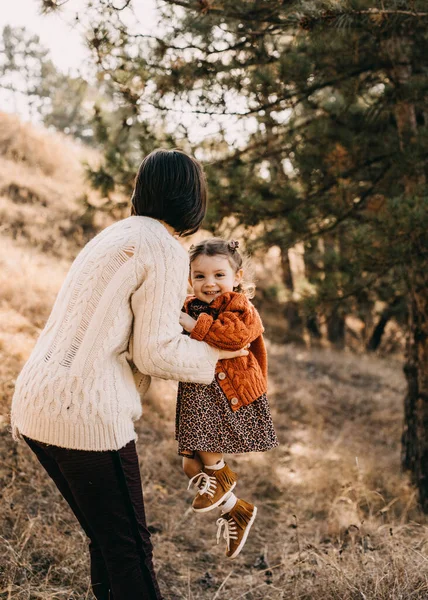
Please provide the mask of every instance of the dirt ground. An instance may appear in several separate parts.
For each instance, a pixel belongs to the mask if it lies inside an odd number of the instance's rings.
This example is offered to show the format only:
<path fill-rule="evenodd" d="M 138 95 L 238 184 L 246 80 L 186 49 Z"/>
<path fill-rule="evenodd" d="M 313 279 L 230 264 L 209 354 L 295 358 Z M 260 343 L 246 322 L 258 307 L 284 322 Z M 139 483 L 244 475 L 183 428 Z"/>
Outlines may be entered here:
<path fill-rule="evenodd" d="M 235 561 L 226 560 L 224 543 L 216 544 L 216 515 L 195 515 L 190 508 L 192 497 L 181 469 L 174 438 L 175 383 L 155 380 L 145 402 L 143 417 L 137 426 L 142 478 L 159 579 L 166 600 L 351 599 L 404 599 L 428 597 L 427 565 L 428 536 L 427 519 L 418 512 L 415 493 L 400 469 L 400 438 L 402 423 L 402 399 L 405 389 L 400 360 L 269 344 L 270 370 L 269 397 L 280 444 L 274 451 L 229 457 L 230 465 L 239 473 L 238 495 L 255 503 L 260 511 L 243 552 Z M 3 389 L 0 422 L 0 480 L 1 484 L 0 541 L 0 599 L 90 599 L 86 541 L 69 510 L 25 446 L 12 442 L 8 426 L 8 413 L 14 379 L 38 332 L 31 319 L 31 306 L 19 313 L 11 292 L 1 306 L 0 373 Z"/>

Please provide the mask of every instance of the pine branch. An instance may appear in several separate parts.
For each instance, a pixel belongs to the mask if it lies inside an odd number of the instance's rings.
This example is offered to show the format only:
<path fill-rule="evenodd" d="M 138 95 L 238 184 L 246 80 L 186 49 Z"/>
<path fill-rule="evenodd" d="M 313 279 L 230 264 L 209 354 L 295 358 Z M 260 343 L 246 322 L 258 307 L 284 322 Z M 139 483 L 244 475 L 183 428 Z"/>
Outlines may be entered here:
<path fill-rule="evenodd" d="M 373 67 L 369 65 L 354 70 L 340 77 L 333 78 L 310 86 L 301 91 L 299 96 L 298 90 L 294 89 L 278 98 L 274 101 L 259 105 L 255 108 L 242 112 L 229 111 L 225 109 L 221 111 L 193 109 L 187 110 L 163 106 L 158 103 L 149 103 L 156 109 L 163 112 L 178 112 L 184 114 L 200 114 L 210 116 L 233 116 L 246 117 L 255 115 L 261 111 L 267 111 L 277 106 L 280 111 L 287 107 L 281 106 L 281 104 L 289 100 L 294 100 L 293 107 L 307 96 L 326 87 L 330 87 L 364 73 L 371 72 Z"/>
<path fill-rule="evenodd" d="M 252 144 L 248 145 L 244 148 L 236 151 L 232 154 L 223 158 L 217 160 L 209 164 L 217 167 L 239 159 L 246 154 L 253 151 L 262 148 L 262 156 L 256 155 L 255 159 L 248 162 L 258 162 L 266 156 L 267 148 L 271 139 L 264 137 L 262 139 Z M 316 120 L 317 117 L 311 117 L 298 125 L 298 126 L 285 128 L 284 134 L 289 135 L 293 135 L 306 127 Z M 278 148 L 270 148 L 269 153 L 270 156 L 274 156 L 284 152 L 283 138 L 278 134 L 276 135 L 272 135 L 271 140 L 277 141 L 280 144 Z"/>
<path fill-rule="evenodd" d="M 341 223 L 350 217 L 354 212 L 358 212 L 364 206 L 364 202 L 374 193 L 379 184 L 391 167 L 391 162 L 383 169 L 375 179 L 372 185 L 362 194 L 359 202 L 354 204 L 346 211 L 336 218 L 335 222 L 328 226 L 319 228 L 311 232 L 298 241 L 305 242 L 316 237 L 322 236 L 336 228 Z"/>
<path fill-rule="evenodd" d="M 337 10 L 331 9 L 322 11 L 320 14 L 309 14 L 301 15 L 300 20 L 300 25 L 303 29 L 308 30 L 312 29 L 315 25 L 322 23 L 333 23 L 345 17 L 358 17 L 369 18 L 375 25 L 379 25 L 386 18 L 395 16 L 412 17 L 421 20 L 428 18 L 428 12 L 419 12 L 410 10 L 394 9 L 386 9 L 371 8 L 364 10 Z"/>
<path fill-rule="evenodd" d="M 125 4 L 121 7 L 116 7 L 111 0 L 110 2 L 109 0 L 109 7 L 118 12 L 120 12 L 124 10 L 131 4 L 132 0 L 125 0 L 124 3 Z"/>
<path fill-rule="evenodd" d="M 243 21 L 256 22 L 260 21 L 266 23 L 284 26 L 295 25 L 298 21 L 305 30 L 313 25 L 320 22 L 332 21 L 344 16 L 359 16 L 380 17 L 397 16 L 414 17 L 423 19 L 428 17 L 428 12 L 419 12 L 415 10 L 391 9 L 384 9 L 372 8 L 364 10 L 335 10 L 331 9 L 322 11 L 320 15 L 311 15 L 293 12 L 290 11 L 288 15 L 282 17 L 278 17 L 278 6 L 269 11 L 263 8 L 258 10 L 253 9 L 246 11 L 237 11 L 230 8 L 219 5 L 211 5 L 205 0 L 199 0 L 198 4 L 181 0 L 163 0 L 167 4 L 180 6 L 190 11 L 199 11 L 202 15 L 215 10 L 217 13 L 221 12 L 228 17 Z"/>
<path fill-rule="evenodd" d="M 186 110 L 178 108 L 172 107 L 163 106 L 156 102 L 150 101 L 146 98 L 145 103 L 162 112 L 171 112 L 185 114 L 196 114 L 208 116 L 237 116 L 241 117 L 246 115 L 242 113 L 230 111 L 208 111 L 198 109 Z"/>
<path fill-rule="evenodd" d="M 334 310 L 342 304 L 344 300 L 351 298 L 355 296 L 360 292 L 371 289 L 374 284 L 379 281 L 379 279 L 386 275 L 395 265 L 388 263 L 384 268 L 377 272 L 374 276 L 349 290 L 344 294 L 340 296 L 331 296 L 329 297 L 325 296 L 321 298 L 321 302 L 325 304 L 331 304 Z"/>
<path fill-rule="evenodd" d="M 70 1 L 68 0 L 42 0 L 41 6 L 41 10 L 42 14 L 48 14 L 60 9 L 61 8 Z"/>
<path fill-rule="evenodd" d="M 370 167 L 386 159 L 388 159 L 398 155 L 400 152 L 394 152 L 382 155 L 371 158 L 363 162 L 358 164 L 354 167 L 342 172 L 336 176 L 333 180 L 324 186 L 317 189 L 306 197 L 306 200 L 312 200 L 325 193 L 331 190 L 337 183 L 337 179 L 347 179 L 356 176 L 360 170 Z"/>
<path fill-rule="evenodd" d="M 233 10 L 229 7 L 225 8 L 223 6 L 215 5 L 211 5 L 205 0 L 199 0 L 197 4 L 180 0 L 164 0 L 165 4 L 180 6 L 192 12 L 198 12 L 203 15 L 210 12 L 214 11 L 218 13 L 222 13 L 228 17 L 241 21 L 254 22 L 260 22 L 278 25 L 295 24 L 296 22 L 296 18 L 294 14 L 290 18 L 284 19 L 280 19 L 274 16 L 278 14 L 278 7 L 272 8 L 272 10 L 268 11 L 262 8 L 257 10 L 252 8 L 246 12 Z"/>
<path fill-rule="evenodd" d="M 366 10 L 342 11 L 337 11 L 337 15 L 394 15 L 402 15 L 409 16 L 426 18 L 428 16 L 428 12 L 419 12 L 415 10 L 414 11 L 395 9 L 383 9 L 371 8 Z M 324 15 L 324 18 L 328 17 L 328 15 Z"/>
<path fill-rule="evenodd" d="M 126 33 L 127 36 L 134 39 L 142 38 L 155 40 L 160 46 L 169 49 L 181 51 L 190 50 L 196 50 L 207 56 L 211 56 L 215 54 L 221 54 L 242 49 L 246 44 L 250 44 L 253 42 L 247 38 L 225 48 L 208 50 L 205 48 L 192 44 L 182 46 L 178 46 L 168 42 L 156 36 L 147 34 L 131 34 L 122 29 L 120 33 Z M 258 36 L 265 35 L 261 32 L 258 32 Z M 203 63 L 207 61 L 199 61 Z"/>

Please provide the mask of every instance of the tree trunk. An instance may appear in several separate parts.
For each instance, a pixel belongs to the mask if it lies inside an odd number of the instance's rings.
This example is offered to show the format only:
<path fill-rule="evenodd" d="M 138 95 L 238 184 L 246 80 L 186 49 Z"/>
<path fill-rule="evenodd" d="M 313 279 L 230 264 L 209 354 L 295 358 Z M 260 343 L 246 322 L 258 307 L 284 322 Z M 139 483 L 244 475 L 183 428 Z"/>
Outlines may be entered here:
<path fill-rule="evenodd" d="M 420 273 L 419 276 L 414 276 L 410 293 L 409 330 L 407 348 L 407 358 L 404 370 L 407 380 L 408 388 L 405 400 L 405 424 L 402 439 L 402 463 L 404 468 L 410 470 L 413 480 L 419 491 L 419 497 L 421 506 L 424 511 L 428 513 L 428 293 L 428 279 L 424 273 Z"/>
<path fill-rule="evenodd" d="M 345 346 L 345 317 L 340 308 L 335 307 L 332 312 L 329 316 L 327 322 L 327 329 L 328 339 L 330 343 L 334 345 L 338 349 L 343 349 Z"/>
<path fill-rule="evenodd" d="M 406 362 L 404 368 L 408 388 L 405 399 L 404 414 L 405 423 L 402 438 L 402 466 L 411 471 L 412 479 L 418 488 L 420 504 L 423 510 L 428 513 L 428 293 L 428 277 L 419 257 L 415 256 L 407 271 L 409 295 L 409 320 Z M 406 152 L 417 137 L 417 122 L 415 108 L 400 92 L 409 82 L 413 76 L 410 55 L 413 41 L 407 38 L 392 37 L 384 44 L 391 63 L 389 74 L 395 86 L 397 94 L 397 103 L 394 111 L 401 150 Z M 424 173 L 418 173 L 404 179 L 404 187 L 407 194 L 411 197 L 420 185 L 424 183 Z M 420 249 L 414 248 L 412 252 L 417 253 Z"/>
<path fill-rule="evenodd" d="M 380 345 L 386 326 L 390 319 L 392 315 L 387 308 L 382 314 L 379 319 L 366 346 L 367 351 L 372 352 L 376 351 Z"/>
<path fill-rule="evenodd" d="M 387 324 L 394 315 L 398 313 L 401 309 L 403 310 L 403 297 L 396 297 L 390 305 L 388 305 L 382 313 L 375 327 L 366 346 L 366 350 L 370 352 L 376 351 L 380 345 Z"/>
<path fill-rule="evenodd" d="M 419 394 L 418 389 L 418 372 L 417 331 L 415 327 L 414 316 L 414 307 L 411 302 L 409 316 L 406 351 L 406 361 L 404 367 L 404 371 L 407 383 L 407 391 L 404 402 L 404 425 L 402 437 L 402 465 L 404 469 L 414 473 L 418 462 L 416 405 Z"/>
<path fill-rule="evenodd" d="M 338 349 L 343 349 L 345 346 L 345 316 L 343 308 L 340 303 L 332 306 L 331 312 L 326 315 L 326 330 L 328 342 Z M 337 232 L 332 233 L 324 236 L 324 251 L 340 256 L 341 254 L 341 241 Z M 325 272 L 327 267 L 323 267 Z"/>
<path fill-rule="evenodd" d="M 282 277 L 284 285 L 291 295 L 294 290 L 293 280 L 291 266 L 288 252 L 288 248 L 281 247 L 281 263 L 282 273 L 283 277 Z"/>
<path fill-rule="evenodd" d="M 306 327 L 309 333 L 310 337 L 318 341 L 322 339 L 322 335 L 319 324 L 318 317 L 316 314 L 311 314 L 313 315 L 308 316 L 306 320 Z"/>
<path fill-rule="evenodd" d="M 289 251 L 288 248 L 281 248 L 281 264 L 283 276 L 283 281 L 286 288 L 290 294 L 290 298 L 287 302 L 284 309 L 284 316 L 287 322 L 290 335 L 295 341 L 304 342 L 304 331 L 303 322 L 301 317 L 298 302 L 293 297 L 293 293 L 295 289 L 295 284 L 293 274 L 292 265 L 290 261 Z"/>

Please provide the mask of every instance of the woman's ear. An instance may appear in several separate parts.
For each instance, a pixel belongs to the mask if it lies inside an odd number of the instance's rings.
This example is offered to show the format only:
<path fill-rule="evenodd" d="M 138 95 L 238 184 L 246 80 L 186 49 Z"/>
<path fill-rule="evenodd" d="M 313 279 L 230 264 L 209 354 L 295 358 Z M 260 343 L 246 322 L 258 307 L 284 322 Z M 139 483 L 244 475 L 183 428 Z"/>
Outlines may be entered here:
<path fill-rule="evenodd" d="M 235 273 L 234 286 L 234 287 L 238 286 L 241 282 L 243 278 L 243 269 L 241 268 Z"/>

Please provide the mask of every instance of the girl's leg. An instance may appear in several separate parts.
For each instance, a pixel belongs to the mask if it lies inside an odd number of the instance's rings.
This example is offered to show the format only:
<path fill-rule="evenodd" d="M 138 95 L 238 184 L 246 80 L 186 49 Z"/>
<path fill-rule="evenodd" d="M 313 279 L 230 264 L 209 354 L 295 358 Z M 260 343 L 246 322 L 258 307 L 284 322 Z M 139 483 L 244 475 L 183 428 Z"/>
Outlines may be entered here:
<path fill-rule="evenodd" d="M 192 478 L 202 471 L 203 467 L 203 464 L 197 453 L 194 458 L 187 457 L 183 457 L 182 467 L 184 472 L 190 480 Z"/>
<path fill-rule="evenodd" d="M 146 524 L 140 475 L 135 445 L 133 441 L 119 451 L 107 451 L 103 452 L 70 450 L 53 446 L 43 446 L 50 457 L 54 459 L 67 483 L 75 502 L 94 535 L 102 554 L 109 579 L 113 600 L 161 600 L 152 562 L 152 546 Z"/>
<path fill-rule="evenodd" d="M 207 467 L 211 467 L 214 466 L 223 459 L 223 454 L 219 453 L 200 451 L 197 452 L 201 460 L 203 465 Z"/>
<path fill-rule="evenodd" d="M 221 510 L 221 516 L 217 521 L 217 543 L 219 543 L 222 531 L 227 542 L 226 553 L 227 558 L 235 558 L 242 551 L 257 514 L 257 508 L 252 504 L 238 498 L 232 491 L 236 485 L 236 474 L 231 471 L 224 461 L 223 454 L 210 452 L 196 451 L 195 458 L 183 458 L 183 469 L 189 478 L 196 476 L 203 470 L 210 475 L 211 480 L 215 477 L 214 484 L 210 485 L 211 494 L 207 492 L 196 496 L 192 504 L 193 509 L 197 512 L 205 512 L 210 511 L 218 506 Z"/>

